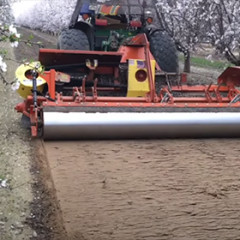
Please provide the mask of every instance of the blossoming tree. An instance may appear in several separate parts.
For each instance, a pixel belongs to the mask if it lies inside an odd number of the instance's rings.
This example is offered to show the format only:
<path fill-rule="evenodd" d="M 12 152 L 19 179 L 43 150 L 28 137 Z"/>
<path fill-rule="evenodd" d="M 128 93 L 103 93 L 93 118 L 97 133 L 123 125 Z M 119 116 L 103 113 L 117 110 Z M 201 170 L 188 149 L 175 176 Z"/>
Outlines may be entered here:
<path fill-rule="evenodd" d="M 13 48 L 18 46 L 18 42 L 20 38 L 20 34 L 18 33 L 17 32 L 16 28 L 11 24 L 13 20 L 13 18 L 11 14 L 11 10 L 9 2 L 7 0 L 4 0 L 0 1 L 0 14 L 1 12 L 0 19 L 0 43 L 4 42 L 9 41 Z M 3 73 L 7 71 L 7 65 L 4 59 L 6 57 L 7 53 L 5 49 L 1 48 L 2 44 L 0 46 L 0 76 L 3 80 L 4 78 L 4 77 Z"/>
<path fill-rule="evenodd" d="M 162 17 L 165 28 L 173 38 L 174 38 L 179 50 L 184 53 L 186 61 L 189 61 L 190 52 L 197 43 L 207 42 L 211 44 L 232 63 L 236 65 L 240 65 L 240 57 L 239 53 L 240 49 L 240 0 L 195 0 L 191 1 L 185 0 L 159 0 L 157 6 Z"/>

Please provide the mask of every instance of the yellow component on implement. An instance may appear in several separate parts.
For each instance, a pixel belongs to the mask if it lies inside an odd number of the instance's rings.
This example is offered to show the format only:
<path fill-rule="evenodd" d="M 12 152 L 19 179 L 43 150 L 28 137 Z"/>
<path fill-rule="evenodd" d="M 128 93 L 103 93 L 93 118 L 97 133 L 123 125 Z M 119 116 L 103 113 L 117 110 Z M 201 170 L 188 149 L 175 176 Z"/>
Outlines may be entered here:
<path fill-rule="evenodd" d="M 23 64 L 18 67 L 15 73 L 16 78 L 18 83 L 18 87 L 17 91 L 19 95 L 25 99 L 30 95 L 32 95 L 32 82 L 31 78 L 27 77 L 27 76 L 30 71 L 31 70 L 35 68 L 39 62 L 34 62 L 27 64 Z M 46 82 L 42 77 L 38 77 L 37 80 L 37 90 L 40 92 L 42 92 L 45 84 L 46 84 Z M 41 72 L 41 69 L 40 70 Z"/>
<path fill-rule="evenodd" d="M 144 97 L 150 90 L 149 81 L 147 75 L 147 71 L 146 67 L 145 60 L 142 60 L 130 59 L 128 63 L 128 88 L 127 97 Z M 155 82 L 155 68 L 156 64 L 155 60 L 151 60 L 151 65 L 153 81 Z"/>

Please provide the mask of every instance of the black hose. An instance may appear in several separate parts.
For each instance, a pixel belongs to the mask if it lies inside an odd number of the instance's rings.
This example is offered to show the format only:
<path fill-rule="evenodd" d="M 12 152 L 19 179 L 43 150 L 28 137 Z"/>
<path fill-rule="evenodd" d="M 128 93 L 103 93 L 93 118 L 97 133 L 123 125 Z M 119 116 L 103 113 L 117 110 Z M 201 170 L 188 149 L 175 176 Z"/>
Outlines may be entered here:
<path fill-rule="evenodd" d="M 32 78 L 33 76 L 32 81 L 33 90 L 32 88 L 33 96 L 33 100 L 34 108 L 37 108 L 37 79 L 38 73 L 34 70 L 32 70 Z"/>

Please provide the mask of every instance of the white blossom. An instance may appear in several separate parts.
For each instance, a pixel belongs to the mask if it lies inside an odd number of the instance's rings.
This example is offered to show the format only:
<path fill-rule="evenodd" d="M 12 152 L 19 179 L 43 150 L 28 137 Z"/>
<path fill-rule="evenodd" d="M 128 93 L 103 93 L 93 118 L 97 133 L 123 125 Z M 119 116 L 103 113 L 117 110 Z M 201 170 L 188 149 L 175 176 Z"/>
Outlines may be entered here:
<path fill-rule="evenodd" d="M 0 187 L 5 188 L 7 187 L 7 179 L 4 180 L 0 179 Z"/>
<path fill-rule="evenodd" d="M 7 65 L 3 60 L 2 56 L 0 54 L 0 69 L 4 72 L 8 71 L 7 70 Z"/>
<path fill-rule="evenodd" d="M 9 29 L 10 34 L 15 34 L 16 36 L 17 32 L 17 30 L 12 24 L 11 26 L 10 24 Z"/>
<path fill-rule="evenodd" d="M 21 34 L 17 33 L 15 34 L 16 38 L 20 38 L 21 36 Z"/>
<path fill-rule="evenodd" d="M 14 47 L 18 47 L 19 43 L 18 41 L 13 41 L 15 42 L 10 42 L 11 46 Z"/>
<path fill-rule="evenodd" d="M 18 80 L 14 83 L 13 83 L 11 87 L 13 91 L 17 91 L 19 89 L 20 85 L 20 81 Z"/>

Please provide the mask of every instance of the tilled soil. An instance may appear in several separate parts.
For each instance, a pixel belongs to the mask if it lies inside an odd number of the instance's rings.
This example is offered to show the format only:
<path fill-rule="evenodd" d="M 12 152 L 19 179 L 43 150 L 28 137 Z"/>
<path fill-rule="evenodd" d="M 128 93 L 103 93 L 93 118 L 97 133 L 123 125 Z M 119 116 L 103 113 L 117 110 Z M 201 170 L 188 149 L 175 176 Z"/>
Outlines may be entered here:
<path fill-rule="evenodd" d="M 56 191 L 57 198 L 61 207 L 63 220 L 69 239 L 97 240 L 144 239 L 152 240 L 169 239 L 208 239 L 225 240 L 240 239 L 240 209 L 239 196 L 240 184 L 239 139 L 193 139 L 191 140 L 168 140 L 116 141 L 49 142 L 44 143 Z"/>

